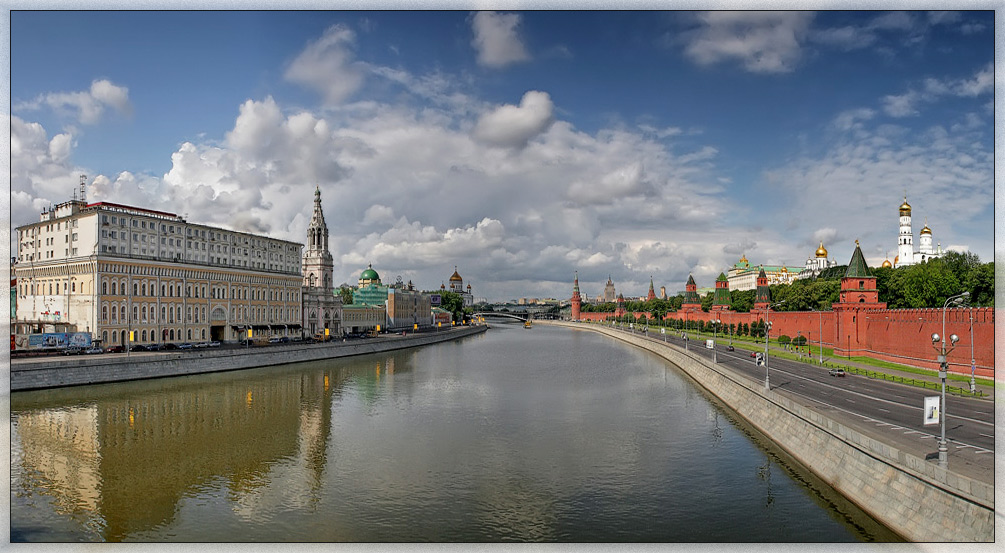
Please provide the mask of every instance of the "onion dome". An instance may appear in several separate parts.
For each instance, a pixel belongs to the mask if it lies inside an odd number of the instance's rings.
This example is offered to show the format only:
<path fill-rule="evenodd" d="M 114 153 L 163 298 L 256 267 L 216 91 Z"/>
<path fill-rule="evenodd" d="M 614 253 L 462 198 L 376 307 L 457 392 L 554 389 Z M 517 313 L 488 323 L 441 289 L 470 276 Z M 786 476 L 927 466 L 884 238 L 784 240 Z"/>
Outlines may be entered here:
<path fill-rule="evenodd" d="M 441 290 L 445 290 L 445 283 L 444 285 L 441 281 Z"/>
<path fill-rule="evenodd" d="M 378 273 L 372 269 L 372 264 L 368 264 L 368 269 L 364 270 L 360 277 L 360 281 L 378 281 L 379 277 Z"/>
<path fill-rule="evenodd" d="M 463 280 L 462 278 L 457 271 L 457 267 L 455 265 L 455 270 L 453 274 L 450 276 L 449 281 L 454 282 L 459 282 Z"/>
<path fill-rule="evenodd" d="M 894 262 L 895 264 L 899 262 L 899 255 L 895 256 Z"/>
<path fill-rule="evenodd" d="M 887 259 L 882 263 L 882 267 L 885 268 L 891 268 L 892 266 L 891 262 Z"/>
<path fill-rule="evenodd" d="M 928 227 L 927 223 L 927 219 L 926 217 L 926 222 L 924 227 L 921 229 L 920 234 L 926 234 L 931 235 L 932 233 L 931 229 Z"/>
<path fill-rule="evenodd" d="M 828 254 L 828 251 L 824 247 L 821 240 L 819 248 L 816 250 L 815 255 L 818 258 L 827 258 Z"/>
<path fill-rule="evenodd" d="M 906 195 L 905 194 L 904 201 L 899 208 L 899 212 L 901 216 L 911 216 L 911 207 L 908 203 L 906 199 Z"/>

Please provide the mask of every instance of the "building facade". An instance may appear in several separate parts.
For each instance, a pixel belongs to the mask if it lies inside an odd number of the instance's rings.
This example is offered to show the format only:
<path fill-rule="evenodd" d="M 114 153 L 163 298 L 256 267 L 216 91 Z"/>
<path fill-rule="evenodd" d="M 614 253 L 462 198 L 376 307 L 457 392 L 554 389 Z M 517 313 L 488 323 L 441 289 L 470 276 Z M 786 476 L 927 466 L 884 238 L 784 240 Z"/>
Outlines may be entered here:
<path fill-rule="evenodd" d="M 464 307 L 471 307 L 473 304 L 473 297 L 470 283 L 465 289 L 463 279 L 459 274 L 455 265 L 455 270 L 449 279 L 449 285 L 447 290 L 461 295 Z"/>
<path fill-rule="evenodd" d="M 803 269 L 798 267 L 791 267 L 783 265 L 776 266 L 762 265 L 753 267 L 744 255 L 734 266 L 730 267 L 726 273 L 729 284 L 729 289 L 742 291 L 756 289 L 758 275 L 762 269 L 770 284 L 789 284 L 796 280 L 797 276 Z"/>
<path fill-rule="evenodd" d="M 838 262 L 828 259 L 828 252 L 821 241 L 819 247 L 815 252 L 813 257 L 807 259 L 804 269 L 796 275 L 795 279 L 813 278 L 820 274 L 821 271 L 836 266 Z"/>
<path fill-rule="evenodd" d="M 913 242 L 912 217 L 912 209 L 905 196 L 903 202 L 899 207 L 899 230 L 897 255 L 892 264 L 895 267 L 907 266 L 924 262 L 930 259 L 941 257 L 944 253 L 940 244 L 934 248 L 932 231 L 927 224 L 921 229 L 919 236 L 919 250 L 915 252 Z"/>
<path fill-rule="evenodd" d="M 13 277 L 17 279 L 17 307 L 15 323 L 50 322 L 70 323 L 76 332 L 89 332 L 105 346 L 129 342 L 152 343 L 239 339 L 249 327 L 264 336 L 299 334 L 301 323 L 301 244 L 194 223 L 172 213 L 105 202 L 87 204 L 83 199 L 74 199 L 42 211 L 39 222 L 15 228 L 17 244 Z"/>

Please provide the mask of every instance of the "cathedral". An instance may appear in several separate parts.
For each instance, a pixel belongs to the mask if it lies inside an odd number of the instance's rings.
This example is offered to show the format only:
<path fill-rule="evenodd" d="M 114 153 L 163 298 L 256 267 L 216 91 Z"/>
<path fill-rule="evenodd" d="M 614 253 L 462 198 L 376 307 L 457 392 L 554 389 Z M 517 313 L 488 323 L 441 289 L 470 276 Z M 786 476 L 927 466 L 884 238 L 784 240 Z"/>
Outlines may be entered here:
<path fill-rule="evenodd" d="M 316 187 L 313 214 L 307 230 L 307 244 L 302 259 L 303 282 L 302 287 L 302 320 L 305 334 L 309 336 L 324 335 L 327 328 L 329 336 L 335 336 L 341 333 L 342 306 L 341 297 L 335 293 L 333 286 L 333 258 L 329 249 L 329 232 L 322 213 L 320 188 Z"/>
<path fill-rule="evenodd" d="M 913 241 L 912 218 L 912 209 L 906 198 L 906 193 L 904 199 L 899 208 L 899 233 L 897 255 L 892 263 L 894 267 L 906 266 L 924 262 L 933 258 L 941 257 L 944 253 L 940 243 L 937 248 L 933 248 L 933 240 L 932 231 L 927 224 L 921 229 L 919 237 L 919 251 L 914 250 Z M 886 261 L 883 266 L 887 266 Z"/>

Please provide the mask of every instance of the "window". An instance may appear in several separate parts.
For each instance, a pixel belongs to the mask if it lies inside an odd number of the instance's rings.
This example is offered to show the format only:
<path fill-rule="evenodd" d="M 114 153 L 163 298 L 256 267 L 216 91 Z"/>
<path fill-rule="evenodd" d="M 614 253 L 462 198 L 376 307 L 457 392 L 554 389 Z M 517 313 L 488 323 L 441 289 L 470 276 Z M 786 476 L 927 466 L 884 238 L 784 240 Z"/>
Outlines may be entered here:
<path fill-rule="evenodd" d="M 102 307 L 102 311 L 101 318 L 103 322 L 107 322 L 108 318 L 108 309 L 107 305 L 103 305 Z"/>
<path fill-rule="evenodd" d="M 860 290 L 864 289 L 864 281 L 860 281 L 859 284 L 859 288 Z"/>

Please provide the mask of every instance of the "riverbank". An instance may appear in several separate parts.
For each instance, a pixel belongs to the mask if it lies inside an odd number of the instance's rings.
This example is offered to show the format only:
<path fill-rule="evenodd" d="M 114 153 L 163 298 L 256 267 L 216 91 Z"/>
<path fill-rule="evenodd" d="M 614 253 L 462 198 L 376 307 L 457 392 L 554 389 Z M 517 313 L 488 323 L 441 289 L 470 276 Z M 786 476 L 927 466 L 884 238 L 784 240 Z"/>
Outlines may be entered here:
<path fill-rule="evenodd" d="M 158 352 L 93 356 L 83 356 L 12 360 L 10 366 L 10 392 L 17 391 L 126 381 L 238 370 L 291 363 L 356 356 L 417 347 L 454 340 L 486 332 L 488 327 L 483 324 L 433 332 L 402 335 L 386 335 L 372 339 L 312 344 L 214 350 L 206 349 L 177 352 Z"/>
<path fill-rule="evenodd" d="M 672 345 L 649 340 L 644 337 L 594 325 L 541 321 L 541 323 L 597 332 L 653 352 L 673 364 L 842 495 L 908 540 L 922 542 L 985 542 L 994 540 L 994 486 L 937 466 L 912 453 L 901 450 L 775 391 L 765 391 L 762 385 Z"/>

